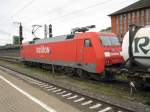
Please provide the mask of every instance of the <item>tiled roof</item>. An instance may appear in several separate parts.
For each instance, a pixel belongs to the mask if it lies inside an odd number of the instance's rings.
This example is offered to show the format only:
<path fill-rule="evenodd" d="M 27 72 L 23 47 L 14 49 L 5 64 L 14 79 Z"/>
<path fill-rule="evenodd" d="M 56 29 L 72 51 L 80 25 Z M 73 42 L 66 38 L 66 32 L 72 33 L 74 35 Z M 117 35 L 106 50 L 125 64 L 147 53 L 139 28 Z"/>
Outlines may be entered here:
<path fill-rule="evenodd" d="M 150 7 L 150 0 L 140 0 L 128 6 L 113 13 L 108 16 L 110 16 L 117 15 L 128 12 L 140 9 Z"/>

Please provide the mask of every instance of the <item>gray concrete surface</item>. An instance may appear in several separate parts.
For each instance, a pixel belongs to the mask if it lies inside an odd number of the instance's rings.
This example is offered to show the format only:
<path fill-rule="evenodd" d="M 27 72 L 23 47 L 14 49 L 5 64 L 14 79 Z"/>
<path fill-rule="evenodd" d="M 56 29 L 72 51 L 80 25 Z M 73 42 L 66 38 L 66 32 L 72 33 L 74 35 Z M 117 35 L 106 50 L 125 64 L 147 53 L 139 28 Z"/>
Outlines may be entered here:
<path fill-rule="evenodd" d="M 0 112 L 47 112 L 47 110 L 35 102 L 30 99 L 26 96 L 14 88 L 6 82 L 0 78 Z M 68 104 L 66 104 L 55 97 L 50 95 L 43 91 L 38 88 L 34 87 L 27 83 L 22 80 L 19 79 L 4 72 L 0 70 L 0 76 L 4 77 L 6 79 L 18 87 L 32 96 L 38 99 L 48 106 L 57 111 L 58 112 L 79 112 L 81 111 L 77 109 Z"/>

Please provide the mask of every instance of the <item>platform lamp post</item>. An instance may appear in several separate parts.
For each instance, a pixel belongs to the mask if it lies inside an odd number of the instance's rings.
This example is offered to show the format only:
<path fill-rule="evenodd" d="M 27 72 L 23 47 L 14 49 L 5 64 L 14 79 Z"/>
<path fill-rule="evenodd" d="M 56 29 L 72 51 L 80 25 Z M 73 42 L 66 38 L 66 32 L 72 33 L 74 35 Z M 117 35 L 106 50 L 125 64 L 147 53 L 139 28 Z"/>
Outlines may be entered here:
<path fill-rule="evenodd" d="M 20 37 L 19 43 L 21 46 L 23 39 L 23 27 L 21 23 L 22 22 L 13 22 L 14 24 L 18 24 L 19 26 L 19 39 Z"/>

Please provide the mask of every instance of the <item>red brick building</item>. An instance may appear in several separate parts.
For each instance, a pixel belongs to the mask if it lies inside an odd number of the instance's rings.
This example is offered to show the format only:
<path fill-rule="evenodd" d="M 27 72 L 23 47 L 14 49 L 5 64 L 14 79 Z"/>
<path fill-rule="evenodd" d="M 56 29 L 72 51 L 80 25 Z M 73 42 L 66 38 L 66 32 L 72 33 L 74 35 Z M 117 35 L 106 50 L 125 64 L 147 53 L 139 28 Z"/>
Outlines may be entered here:
<path fill-rule="evenodd" d="M 149 24 L 150 26 L 150 0 L 140 0 L 128 6 L 113 13 L 109 15 L 111 18 L 111 22 L 112 32 L 118 35 L 118 37 L 123 37 L 128 30 L 128 26 L 131 24 L 142 25 L 147 25 Z M 123 39 L 121 38 L 120 38 L 121 40 Z"/>

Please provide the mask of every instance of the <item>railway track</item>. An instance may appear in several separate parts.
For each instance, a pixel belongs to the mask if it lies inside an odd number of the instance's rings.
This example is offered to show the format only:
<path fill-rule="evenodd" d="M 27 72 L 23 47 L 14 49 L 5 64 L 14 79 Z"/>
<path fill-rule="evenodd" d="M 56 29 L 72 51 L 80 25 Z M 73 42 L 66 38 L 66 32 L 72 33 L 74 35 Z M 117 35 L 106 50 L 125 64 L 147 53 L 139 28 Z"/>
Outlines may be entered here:
<path fill-rule="evenodd" d="M 7 62 L 16 63 L 20 63 L 20 59 L 22 59 L 20 57 L 16 57 L 4 56 L 0 56 L 0 60 L 9 61 Z"/>
<path fill-rule="evenodd" d="M 86 112 L 135 112 L 124 107 L 120 107 L 112 104 L 106 103 L 108 102 L 98 100 L 94 98 L 84 95 L 81 93 L 76 92 L 59 86 L 54 84 L 37 78 L 21 72 L 10 68 L 3 65 L 0 65 L 0 69 L 4 70 L 4 71 L 8 72 L 13 75 L 22 79 L 25 81 L 26 81 L 34 86 L 36 86 L 48 92 L 49 93 L 61 98 L 66 101 L 72 102 L 70 103 L 74 105 L 77 105 L 78 107 L 85 108 Z"/>
<path fill-rule="evenodd" d="M 148 111 L 147 111 L 147 107 L 143 106 L 133 106 L 132 102 L 131 104 L 130 104 L 123 102 L 113 101 L 103 96 L 99 96 L 88 91 L 84 90 L 79 90 L 82 88 L 75 88 L 71 86 L 65 86 L 65 84 L 60 84 L 59 81 L 50 81 L 44 78 L 40 77 L 32 76 L 26 73 L 21 72 L 20 70 L 18 71 L 13 69 L 13 68 L 6 65 L 2 65 L 4 68 L 12 70 L 12 71 L 20 74 L 23 74 L 18 76 L 25 77 L 29 77 L 27 78 L 22 78 L 23 80 L 27 81 L 33 85 L 39 87 L 44 90 L 51 94 L 56 95 L 56 97 L 60 97 L 63 100 L 67 101 L 72 104 L 74 105 L 75 104 L 79 105 L 85 108 L 86 106 L 86 112 L 135 112 L 142 112 L 150 112 Z M 20 64 L 20 58 L 16 57 L 7 57 L 3 56 L 5 57 L 0 57 L 0 61 L 1 60 L 7 61 L 11 63 Z M 112 84 L 119 84 L 119 88 L 122 85 L 127 85 L 122 87 L 126 87 L 129 86 L 126 82 L 118 81 Z M 98 82 L 96 81 L 92 81 L 94 83 L 98 84 Z M 98 110 L 101 109 L 107 109 L 103 111 Z M 30 81 L 25 79 L 29 79 L 32 79 Z M 90 80 L 91 79 L 86 79 L 87 81 Z M 34 81 L 35 80 L 37 81 Z M 76 100 L 78 101 L 75 101 Z"/>

